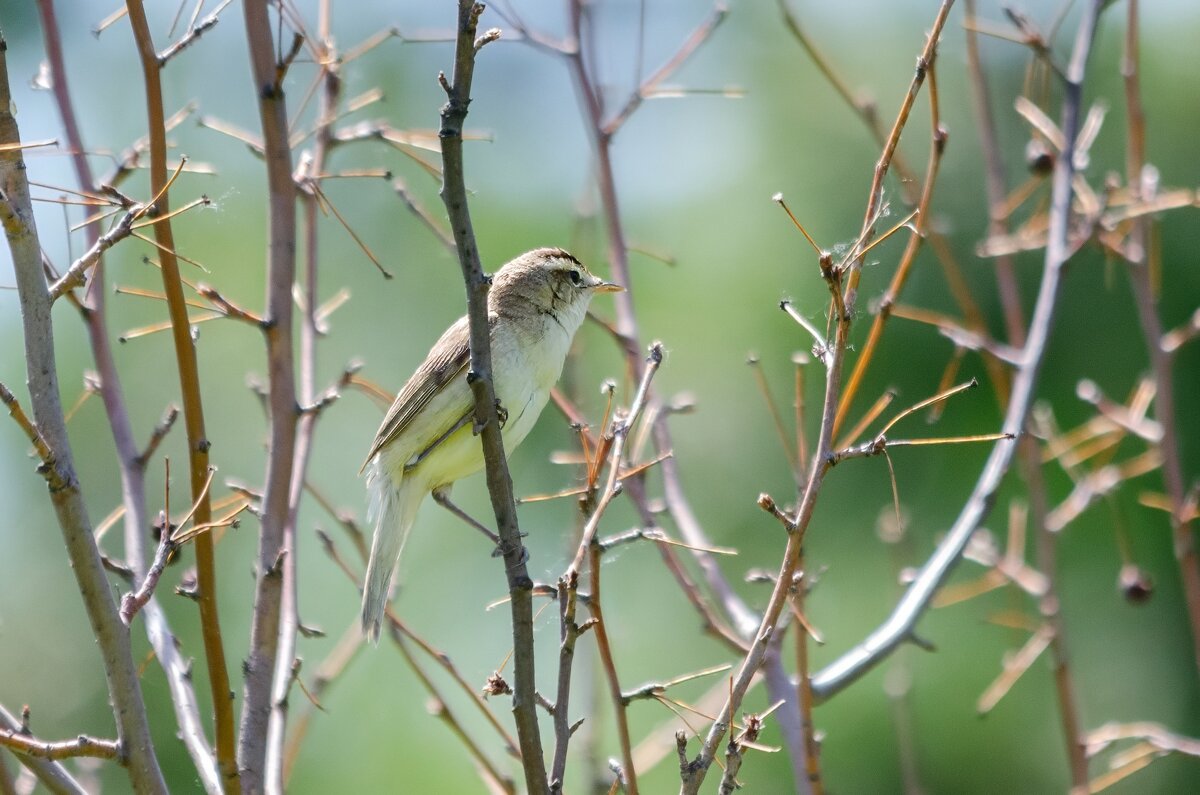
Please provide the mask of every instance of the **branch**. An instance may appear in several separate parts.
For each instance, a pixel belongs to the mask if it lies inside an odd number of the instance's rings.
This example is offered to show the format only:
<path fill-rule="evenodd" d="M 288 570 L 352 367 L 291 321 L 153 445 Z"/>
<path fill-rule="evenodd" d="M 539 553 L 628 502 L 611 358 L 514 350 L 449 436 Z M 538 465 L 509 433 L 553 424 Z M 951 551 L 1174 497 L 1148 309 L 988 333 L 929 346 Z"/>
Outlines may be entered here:
<path fill-rule="evenodd" d="M 826 382 L 820 429 L 813 463 L 792 523 L 776 583 L 757 628 L 750 651 L 743 660 L 731 685 L 728 698 L 704 739 L 699 755 L 681 770 L 681 795 L 692 795 L 698 791 L 716 755 L 718 746 L 733 724 L 733 720 L 754 677 L 768 656 L 769 642 L 774 634 L 781 631 L 780 617 L 790 598 L 789 591 L 801 557 L 804 539 L 816 507 L 824 479 L 832 464 L 833 441 L 836 413 L 841 396 L 841 378 L 848 344 L 854 297 L 863 253 L 873 237 L 883 180 L 908 114 L 924 76 L 935 57 L 937 41 L 953 0 L 946 0 L 941 6 L 918 63 L 918 73 L 911 85 L 890 137 L 879 160 L 868 199 L 868 208 L 860 238 L 841 266 L 835 266 L 827 254 L 819 258 L 821 272 L 830 293 L 830 314 L 835 334 L 826 356 Z M 792 749 L 795 756 L 803 754 L 803 749 Z M 791 697 L 794 689 L 779 695 Z"/>
<path fill-rule="evenodd" d="M 150 190 L 159 214 L 154 226 L 155 242 L 160 251 L 160 270 L 166 296 L 179 377 L 189 456 L 190 482 L 193 500 L 198 500 L 196 523 L 206 523 L 212 519 L 209 499 L 200 497 L 208 474 L 210 442 L 206 434 L 197 357 L 180 276 L 169 206 L 167 163 L 167 123 L 163 107 L 161 70 L 142 0 L 126 0 L 126 6 L 143 73 L 150 159 Z M 234 727 L 233 708 L 218 611 L 215 563 L 212 537 L 206 533 L 195 544 L 197 575 L 196 588 L 214 717 L 216 753 L 224 786 L 230 795 L 240 792 L 237 762 L 234 755 Z"/>
<path fill-rule="evenodd" d="M 20 757 L 21 763 L 32 772 L 45 787 L 55 795 L 87 795 L 87 790 L 59 763 L 55 761 L 36 757 Z M 19 721 L 2 706 L 0 706 L 0 731 L 23 731 L 23 723 Z"/>
<path fill-rule="evenodd" d="M 322 406 L 328 405 L 353 374 L 355 368 L 347 368 L 339 382 L 322 399 L 316 396 L 317 342 L 322 333 L 318 284 L 318 207 L 319 197 L 311 192 L 299 191 L 304 200 L 305 258 L 302 290 L 299 356 L 299 403 L 307 408 L 296 423 L 295 451 L 289 485 L 287 516 L 283 529 L 283 548 L 287 553 L 283 560 L 278 648 L 271 694 L 271 715 L 267 727 L 266 782 L 277 792 L 285 792 L 287 726 L 292 669 L 296 656 L 297 634 L 300 629 L 297 528 L 301 499 L 305 491 L 306 474 L 312 451 L 316 425 Z M 338 68 L 339 58 L 330 29 L 332 4 L 330 0 L 324 0 L 320 6 L 317 40 L 322 68 L 318 76 L 323 89 L 318 109 L 314 146 L 307 173 L 310 179 L 326 170 L 342 83 Z M 286 135 L 286 127 L 276 134 Z"/>
<path fill-rule="evenodd" d="M 54 283 L 50 289 L 51 301 L 56 300 L 72 289 L 85 283 L 87 273 L 101 262 L 104 253 L 114 245 L 132 234 L 133 226 L 143 208 L 138 205 L 125 213 L 116 225 L 93 243 L 87 252 L 70 265 L 66 273 Z"/>
<path fill-rule="evenodd" d="M 43 465 L 39 468 L 47 478 L 55 474 L 53 454 L 49 448 L 36 427 L 21 407 L 19 402 L 7 386 L 0 382 L 0 400 L 8 409 L 10 415 L 32 444 Z M 58 488 L 65 484 L 50 482 L 51 488 Z"/>
<path fill-rule="evenodd" d="M 912 635 L 915 625 L 961 555 L 967 543 L 989 511 L 1002 480 L 1012 462 L 1016 446 L 1005 441 L 995 445 L 976 485 L 949 533 L 917 575 L 887 620 L 864 641 L 813 676 L 814 697 L 825 700 L 858 679 Z M 1072 250 L 1069 242 L 1071 184 L 1074 173 L 1073 157 L 1064 156 L 1057 159 L 1053 181 L 1049 244 L 1046 251 L 1043 275 L 1026 342 L 1014 381 L 1011 398 L 1001 430 L 1007 434 L 1020 434 L 1028 417 L 1057 306 L 1062 270 Z M 1068 153 L 1074 151 L 1079 128 L 1082 83 L 1102 0 L 1093 0 L 1081 21 L 1063 101 L 1062 115 Z"/>
<path fill-rule="evenodd" d="M 212 13 L 197 22 L 178 40 L 169 46 L 156 56 L 160 68 L 165 65 L 170 59 L 188 47 L 196 41 L 207 31 L 216 25 L 219 20 L 219 15 L 233 0 L 224 0 Z"/>
<path fill-rule="evenodd" d="M 707 40 L 728 15 L 728 9 L 722 4 L 718 4 L 709 15 L 692 33 L 683 43 L 672 57 L 657 70 L 643 81 L 631 95 L 624 106 L 609 120 L 602 125 L 601 129 L 604 136 L 612 137 L 638 108 L 646 98 L 650 96 L 661 83 L 681 67 L 686 60 Z"/>
<path fill-rule="evenodd" d="M 116 741 L 96 739 L 82 734 L 73 740 L 57 741 L 46 741 L 8 729 L 0 729 L 0 745 L 23 757 L 34 757 L 47 760 L 59 760 L 71 758 L 88 757 L 112 760 L 118 760 L 120 753 L 119 745 Z"/>
<path fill-rule="evenodd" d="M 134 578 L 145 572 L 144 530 L 146 526 L 145 465 L 179 412 L 175 407 L 158 427 L 144 451 L 139 453 L 108 334 L 105 300 L 103 255 L 93 268 L 90 285 L 81 304 L 77 301 L 88 336 L 99 377 L 98 391 L 107 415 L 118 458 L 124 508 L 125 557 Z M 201 782 L 209 795 L 218 795 L 222 789 L 213 751 L 205 734 L 192 681 L 190 661 L 184 661 L 163 610 L 153 598 L 144 608 L 144 625 L 156 659 L 165 672 L 180 733 Z M 38 6 L 55 101 L 62 119 L 80 191 L 91 191 L 97 188 L 74 112 L 57 21 L 52 0 L 39 0 Z M 88 224 L 84 232 L 91 248 L 100 241 L 98 224 Z M 136 158 L 137 148 L 130 151 Z"/>
<path fill-rule="evenodd" d="M 1153 267 L 1148 252 L 1150 234 L 1148 219 L 1139 218 L 1133 222 L 1127 261 L 1137 315 L 1146 346 L 1156 390 L 1155 417 L 1164 431 L 1157 445 L 1162 457 L 1162 475 L 1166 492 L 1172 507 L 1170 523 L 1174 550 L 1185 594 L 1196 665 L 1200 668 L 1200 558 L 1191 524 L 1183 518 L 1187 490 L 1184 479 L 1183 457 L 1180 448 L 1174 387 L 1173 358 L 1163 343 L 1164 335 L 1154 283 Z M 1151 198 L 1144 187 L 1145 151 L 1145 122 L 1141 99 L 1139 76 L 1138 6 L 1136 0 L 1131 0 L 1128 9 L 1127 36 L 1122 68 L 1125 77 L 1128 129 L 1126 178 L 1134 203 Z"/>
<path fill-rule="evenodd" d="M 849 277 L 845 283 L 844 302 L 848 312 L 853 313 L 855 309 L 859 281 L 861 277 L 864 251 L 874 235 L 874 228 L 882 206 L 884 181 L 888 172 L 913 105 L 924 81 L 935 61 L 938 42 L 954 0 L 943 0 L 927 39 L 925 48 L 917 60 L 914 74 L 875 168 L 873 181 L 870 189 L 861 233 L 851 257 L 847 262 Z M 938 127 L 934 127 L 934 147 L 938 147 Z"/>
<path fill-rule="evenodd" d="M 650 347 L 642 377 L 627 417 L 614 421 L 612 452 L 610 456 L 611 464 L 608 479 L 599 502 L 587 522 L 575 555 L 564 577 L 569 579 L 578 576 L 584 557 L 592 545 L 601 519 L 612 499 L 621 492 L 620 475 L 620 464 L 630 429 L 644 410 L 650 391 L 651 382 L 661 364 L 663 356 L 662 342 L 655 342 Z"/>
<path fill-rule="evenodd" d="M 50 297 L 42 266 L 42 248 L 36 228 L 18 126 L 13 114 L 4 41 L 0 38 L 0 213 L 12 257 L 22 315 L 27 376 L 35 424 L 51 455 L 46 476 L 52 502 L 83 603 L 100 651 L 119 737 L 128 762 L 128 773 L 132 787 L 140 793 L 166 793 L 166 788 L 152 742 L 144 702 L 126 628 L 121 624 L 74 468 L 72 452 L 65 423 L 57 377 Z"/>
<path fill-rule="evenodd" d="M 453 76 L 449 82 L 443 73 L 438 78 L 448 98 L 442 110 L 439 136 L 442 146 L 443 179 L 441 193 L 454 237 L 467 295 L 471 356 L 469 378 L 475 401 L 475 422 L 480 427 L 487 482 L 504 558 L 512 618 L 515 680 L 512 700 L 527 788 L 530 793 L 543 793 L 549 790 L 537 715 L 532 608 L 532 583 L 526 564 L 527 553 L 521 539 L 497 411 L 493 380 L 487 302 L 489 284 L 483 273 L 469 211 L 464 176 L 462 132 L 468 109 L 477 49 L 499 35 L 498 31 L 489 31 L 476 42 L 476 31 L 484 6 L 469 0 L 459 0 Z"/>
<path fill-rule="evenodd" d="M 296 267 L 296 189 L 292 174 L 292 154 L 288 136 L 288 116 L 281 80 L 299 48 L 295 45 L 283 64 L 277 64 L 271 23 L 266 2 L 244 2 L 243 9 L 252 67 L 252 88 L 257 98 L 266 167 L 269 224 L 265 284 L 266 304 L 264 319 L 268 379 L 266 403 L 269 433 L 257 561 L 257 577 L 249 653 L 246 662 L 237 761 L 246 788 L 253 793 L 282 785 L 282 764 L 275 765 L 267 778 L 266 761 L 274 679 L 290 676 L 292 660 L 279 660 L 284 568 L 293 565 L 294 544 L 288 544 L 291 509 L 298 415 L 294 368 L 292 291 Z M 276 754 L 282 754 L 282 733 L 275 735 Z M 303 485 L 303 477 L 294 485 L 297 492 Z"/>

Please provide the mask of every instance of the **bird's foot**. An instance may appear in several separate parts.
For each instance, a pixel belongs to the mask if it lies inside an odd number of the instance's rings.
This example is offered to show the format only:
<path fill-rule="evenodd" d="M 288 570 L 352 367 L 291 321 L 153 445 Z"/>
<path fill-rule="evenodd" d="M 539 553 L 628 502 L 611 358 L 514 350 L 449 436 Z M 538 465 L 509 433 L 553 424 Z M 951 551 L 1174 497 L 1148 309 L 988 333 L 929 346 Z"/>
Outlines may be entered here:
<path fill-rule="evenodd" d="M 506 557 L 512 552 L 519 550 L 520 554 L 520 558 L 517 564 L 524 564 L 529 558 L 529 552 L 527 548 L 519 542 L 514 545 L 500 541 L 493 550 L 492 555 L 493 558 Z M 520 533 L 523 538 L 528 534 Z"/>

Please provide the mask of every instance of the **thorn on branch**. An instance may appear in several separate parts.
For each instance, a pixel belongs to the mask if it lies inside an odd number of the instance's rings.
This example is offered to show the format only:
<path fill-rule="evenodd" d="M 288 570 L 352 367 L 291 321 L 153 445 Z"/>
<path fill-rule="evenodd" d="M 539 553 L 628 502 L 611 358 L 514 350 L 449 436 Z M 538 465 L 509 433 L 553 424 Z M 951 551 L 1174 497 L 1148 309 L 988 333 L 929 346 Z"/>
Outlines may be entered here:
<path fill-rule="evenodd" d="M 206 17 L 198 22 L 177 41 L 155 56 L 160 69 L 173 57 L 192 44 L 204 33 L 216 25 L 219 20 L 218 16 L 233 0 L 226 0 Z"/>
<path fill-rule="evenodd" d="M 282 61 L 277 64 L 274 84 L 263 88 L 263 99 L 272 99 L 282 96 L 282 85 L 287 72 L 301 50 L 305 39 L 302 33 L 296 32 L 293 36 L 292 44 L 287 54 Z"/>
<path fill-rule="evenodd" d="M 278 554 L 273 562 L 264 573 L 267 578 L 282 577 L 283 565 L 288 553 L 288 549 L 284 548 L 279 550 Z"/>
<path fill-rule="evenodd" d="M 153 430 L 150 438 L 145 448 L 138 456 L 136 462 L 138 466 L 144 469 L 160 445 L 162 441 L 172 428 L 180 413 L 179 406 L 171 404 Z"/>
<path fill-rule="evenodd" d="M 923 650 L 931 653 L 936 651 L 936 645 L 931 641 L 918 634 L 914 631 L 909 631 L 907 639 L 914 645 Z"/>
<path fill-rule="evenodd" d="M 483 34 L 476 38 L 474 44 L 474 50 L 477 54 L 484 46 L 501 38 L 502 33 L 501 29 L 495 27 L 488 30 Z"/>
<path fill-rule="evenodd" d="M 38 471 L 47 477 L 54 462 L 54 455 L 41 435 L 36 426 L 27 416 L 14 395 L 4 384 L 0 382 L 0 402 L 3 402 L 8 409 L 10 415 L 22 430 L 33 445 L 43 464 Z M 46 472 L 42 472 L 42 467 L 49 467 Z"/>
<path fill-rule="evenodd" d="M 796 523 L 789 518 L 778 506 L 773 498 L 768 493 L 761 493 L 758 498 L 757 503 L 763 510 L 772 515 L 781 523 L 789 534 L 794 533 L 797 529 Z"/>

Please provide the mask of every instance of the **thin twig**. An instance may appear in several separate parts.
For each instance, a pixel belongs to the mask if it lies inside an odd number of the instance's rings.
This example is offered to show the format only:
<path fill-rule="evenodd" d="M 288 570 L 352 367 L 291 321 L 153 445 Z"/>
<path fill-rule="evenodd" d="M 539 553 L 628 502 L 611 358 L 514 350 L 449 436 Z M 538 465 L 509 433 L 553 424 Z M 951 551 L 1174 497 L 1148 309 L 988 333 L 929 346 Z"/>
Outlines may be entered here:
<path fill-rule="evenodd" d="M 1162 475 L 1166 492 L 1172 504 L 1170 524 L 1189 617 L 1195 663 L 1200 669 L 1200 560 L 1191 523 L 1183 518 L 1186 493 L 1182 455 L 1180 449 L 1171 355 L 1163 344 L 1164 336 L 1148 251 L 1150 235 L 1148 218 L 1133 220 L 1130 236 L 1128 267 L 1138 319 L 1141 327 L 1156 388 L 1155 418 L 1164 431 L 1158 446 L 1162 456 Z M 1126 179 L 1134 201 L 1145 200 L 1143 183 L 1145 164 L 1145 121 L 1141 98 L 1139 63 L 1140 54 L 1138 1 L 1129 0 L 1127 17 L 1125 49 L 1122 61 L 1127 110 L 1127 152 Z"/>
<path fill-rule="evenodd" d="M 25 767 L 29 769 L 46 788 L 55 795 L 87 795 L 87 791 L 66 769 L 60 762 L 36 757 L 24 757 L 19 759 Z M 0 731 L 21 732 L 26 731 L 26 720 L 19 720 L 0 704 Z"/>
<path fill-rule="evenodd" d="M 274 37 L 266 3 L 243 3 L 244 23 L 250 50 L 252 87 L 258 102 L 268 198 L 268 242 L 265 275 L 266 306 L 263 314 L 268 376 L 266 405 L 268 414 L 269 437 L 256 565 L 257 575 L 249 653 L 244 666 L 243 707 L 240 723 L 237 762 L 245 789 L 255 793 L 282 786 L 282 764 L 274 766 L 268 779 L 267 749 L 275 683 L 284 667 L 290 672 L 292 660 L 279 661 L 285 568 L 294 550 L 287 542 L 297 438 L 298 419 L 293 338 L 293 313 L 292 288 L 296 271 L 296 188 L 292 175 L 292 154 L 288 136 L 288 117 L 282 81 L 291 60 L 298 52 L 297 40 L 283 63 L 276 62 Z M 281 759 L 282 735 L 273 737 L 277 759 Z"/>

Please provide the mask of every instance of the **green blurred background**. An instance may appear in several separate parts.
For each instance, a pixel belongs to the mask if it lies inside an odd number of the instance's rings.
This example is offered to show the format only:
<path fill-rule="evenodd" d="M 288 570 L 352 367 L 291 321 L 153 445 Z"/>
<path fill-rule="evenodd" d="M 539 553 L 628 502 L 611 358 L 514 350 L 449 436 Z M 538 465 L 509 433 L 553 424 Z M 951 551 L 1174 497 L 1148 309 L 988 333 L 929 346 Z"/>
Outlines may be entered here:
<path fill-rule="evenodd" d="M 633 254 L 634 289 L 644 339 L 663 339 L 668 355 L 656 385 L 665 394 L 692 393 L 698 411 L 672 421 L 687 492 L 714 541 L 741 550 L 724 568 L 751 605 L 762 606 L 769 587 L 740 583 L 745 569 L 775 566 L 784 543 L 778 527 L 753 504 L 760 491 L 786 497 L 792 481 L 745 356 L 757 353 L 779 401 L 790 403 L 791 354 L 809 341 L 775 305 L 786 296 L 819 322 L 826 297 L 808 247 L 769 198 L 778 190 L 824 247 L 851 240 L 858 230 L 878 147 L 785 31 L 775 3 L 736 3 L 724 25 L 670 82 L 690 89 L 742 89 L 740 100 L 708 95 L 648 101 L 617 136 L 613 152 L 629 242 L 672 257 L 673 266 Z M 828 789 L 841 794 L 900 790 L 899 732 L 910 732 L 920 784 L 928 792 L 1063 792 L 1069 783 L 1049 667 L 1042 659 L 986 719 L 976 716 L 975 700 L 1027 634 L 986 623 L 997 610 L 1036 609 L 1020 596 L 1003 591 L 927 615 L 920 628 L 938 652 L 907 651 L 816 711 Z M 1062 606 L 1084 724 L 1154 719 L 1183 734 L 1200 735 L 1200 695 L 1166 517 L 1137 504 L 1138 492 L 1162 488 L 1152 474 L 1082 516 L 1060 539 Z M 605 271 L 588 146 L 566 65 L 519 42 L 489 46 L 480 58 L 469 125 L 491 140 L 468 145 L 468 178 L 480 247 L 491 268 L 535 245 L 564 245 Z M 0 433 L 0 704 L 33 707 L 35 732 L 48 738 L 113 733 L 102 674 L 42 483 L 16 426 L 2 421 Z M 352 291 L 320 348 L 320 383 L 330 382 L 353 357 L 366 361 L 365 375 L 396 390 L 464 304 L 458 266 L 381 180 L 330 180 L 326 194 L 397 278 L 386 282 L 332 217 L 321 228 L 321 295 Z M 898 596 L 897 567 L 919 564 L 956 515 L 988 451 L 980 447 L 906 449 L 894 455 L 899 492 L 914 529 L 901 549 L 881 544 L 874 526 L 892 507 L 884 461 L 851 461 L 832 472 L 809 537 L 809 563 L 826 568 L 808 611 L 828 643 L 815 651 L 817 665 L 830 661 L 877 625 Z M 427 695 L 390 645 L 364 651 L 323 699 L 291 781 L 292 792 L 483 792 L 459 741 L 426 710 Z M 426 506 L 405 554 L 399 612 L 479 685 L 508 652 L 507 611 L 484 609 L 505 590 L 500 567 L 472 532 Z M 171 134 L 177 152 L 217 167 L 216 176 L 184 175 L 173 192 L 173 205 L 205 192 L 215 204 L 176 223 L 179 249 L 212 271 L 203 277 L 240 305 L 262 307 L 265 198 L 262 166 L 242 144 L 188 122 Z M 1124 271 L 1087 249 L 1071 264 L 1040 393 L 1066 428 L 1090 415 L 1073 390 L 1083 376 L 1121 400 L 1147 367 Z M 612 555 L 605 570 L 606 615 L 625 687 L 731 661 L 727 650 L 701 635 L 697 618 L 646 544 Z M 1200 128 L 1200 12 L 1184 1 L 1145 4 L 1142 72 L 1149 127 L 1148 155 L 1167 187 L 1200 185 L 1196 130 Z M 875 100 L 890 124 L 937 5 L 931 2 L 802 2 L 794 7 L 848 84 Z M 942 114 L 951 137 L 934 202 L 935 226 L 950 239 L 996 335 L 1002 331 L 991 263 L 972 254 L 986 224 L 984 185 L 966 81 L 962 8 L 955 9 L 937 60 Z M 135 52 L 126 22 L 92 36 L 108 6 L 58 2 L 70 78 L 86 141 L 97 152 L 119 152 L 146 129 Z M 198 346 L 213 457 L 222 478 L 261 483 L 265 425 L 246 376 L 265 371 L 260 338 L 235 322 L 200 325 Z M 166 70 L 167 111 L 195 100 L 200 114 L 258 129 L 238 7 Z M 344 70 L 346 98 L 380 86 L 387 99 L 358 115 L 406 128 L 435 128 L 442 97 L 434 76 L 450 64 L 449 44 L 390 41 Z M 309 676 L 356 616 L 358 595 L 317 546 L 314 528 L 337 529 L 315 503 L 304 503 L 300 525 L 301 618 L 329 636 L 298 641 Z M 361 516 L 366 505 L 356 470 L 381 416 L 361 394 L 349 393 L 320 419 L 310 476 L 337 504 Z M 894 387 L 903 406 L 933 393 L 952 346 L 930 329 L 894 319 L 859 402 Z M 60 135 L 51 94 L 29 88 L 43 54 L 33 4 L 9 2 L 0 11 L 22 133 L 27 141 Z M 1111 107 L 1087 173 L 1093 185 L 1123 166 L 1123 114 L 1119 62 L 1125 6 L 1116 3 L 1103 18 L 1086 93 Z M 117 347 L 127 398 L 142 439 L 178 392 L 169 337 L 160 333 Z M 1200 228 L 1191 209 L 1161 219 L 1164 326 L 1181 324 L 1200 299 Z M 247 649 L 256 523 L 250 519 L 218 545 L 222 619 L 232 672 Z M 597 3 L 597 67 L 606 94 L 615 107 L 635 85 L 640 2 Z M 119 504 L 119 481 L 101 405 L 91 400 L 71 422 L 72 440 L 93 522 Z M 448 30 L 452 3 L 344 3 L 335 8 L 335 36 L 343 50 L 390 24 L 410 33 Z M 1028 57 L 1016 44 L 984 38 L 983 52 L 1011 181 L 1022 179 L 1026 126 L 1011 110 Z M 512 458 L 518 495 L 551 491 L 575 483 L 576 471 L 548 463 L 549 452 L 573 448 L 572 434 L 554 410 Z M 567 563 L 576 511 L 570 500 L 523 507 L 534 578 L 551 582 Z M 602 412 L 599 382 L 623 374 L 618 354 L 599 329 L 584 328 L 567 384 L 594 419 Z M 163 762 L 175 791 L 199 791 L 174 723 L 161 670 L 149 664 L 143 679 Z M 710 9 L 702 2 L 646 3 L 644 73 L 662 63 Z M 1200 345 L 1178 355 L 1176 393 L 1187 483 L 1200 468 Z M 383 143 L 340 149 L 334 168 L 390 168 L 441 219 L 435 180 Z M 75 401 L 91 363 L 78 315 L 64 304 L 54 313 L 64 403 Z M 999 426 L 997 403 L 984 388 L 953 400 L 937 429 L 909 419 L 910 435 L 990 432 Z M 16 292 L 0 289 L 0 378 L 23 396 L 24 369 Z M 1112 791 L 1184 792 L 1200 781 L 1200 763 L 1168 757 Z M 1116 521 L 1158 588 L 1148 604 L 1131 605 L 1117 591 Z M 940 269 L 926 248 L 903 297 L 904 303 L 955 312 Z M 148 247 L 126 242 L 108 257 L 110 283 L 155 288 L 157 274 L 140 262 Z M 42 242 L 59 267 L 81 252 L 81 236 L 67 236 L 60 206 L 39 205 Z M 739 777 L 754 792 L 786 791 L 791 773 L 783 755 L 752 755 Z M 204 673 L 195 606 L 167 594 L 162 599 L 202 682 Z M 166 317 L 158 302 L 120 295 L 109 300 L 114 334 Z M 881 293 L 904 243 L 898 238 L 877 248 L 863 279 L 868 302 Z M 67 157 L 29 153 L 32 180 L 75 188 Z M 922 95 L 901 147 L 912 164 L 924 166 L 929 118 Z M 563 3 L 518 1 L 526 22 L 557 35 L 563 30 Z M 538 620 L 542 689 L 551 685 L 558 624 L 551 609 Z M 639 702 L 629 710 L 635 738 L 672 717 L 655 703 Z M 645 792 L 675 791 L 678 771 L 670 758 L 643 776 Z M 580 716 L 597 676 L 589 639 L 576 676 Z M 488 510 L 482 477 L 463 482 L 455 496 L 478 517 Z M 883 689 L 889 672 L 912 683 L 902 720 Z M 1040 253 L 1017 259 L 1027 308 L 1038 280 Z M 600 762 L 617 751 L 606 703 L 597 717 Z M 184 489 L 182 428 L 162 448 L 176 463 L 175 494 Z M 294 110 L 315 70 L 302 62 L 294 68 L 288 103 Z M 155 3 L 150 21 L 161 49 L 175 8 Z M 622 504 L 605 519 L 606 533 L 631 527 L 634 515 Z M 584 792 L 589 762 L 575 760 L 568 791 Z M 1046 468 L 1055 502 L 1071 484 L 1052 466 Z M 109 793 L 127 786 L 118 769 L 97 773 Z M 967 357 L 961 376 L 986 379 L 977 357 Z M 0 284 L 13 284 L 7 249 L 0 256 Z M 712 683 L 691 683 L 677 694 L 692 701 Z M 818 404 L 820 372 L 810 371 L 809 405 Z M 989 526 L 1002 532 L 1009 488 Z M 980 15 L 1003 24 L 998 4 L 986 2 Z M 161 466 L 155 466 L 148 493 L 162 494 Z M 134 630 L 136 656 L 148 651 L 140 623 Z M 1036 20 L 1047 25 L 1053 14 L 1034 3 Z M 142 175 L 123 189 L 144 196 Z M 956 581 L 982 573 L 966 563 Z"/>

